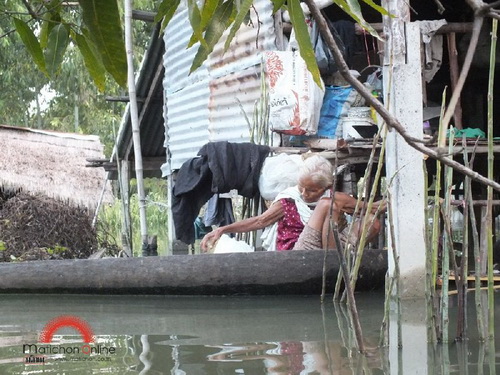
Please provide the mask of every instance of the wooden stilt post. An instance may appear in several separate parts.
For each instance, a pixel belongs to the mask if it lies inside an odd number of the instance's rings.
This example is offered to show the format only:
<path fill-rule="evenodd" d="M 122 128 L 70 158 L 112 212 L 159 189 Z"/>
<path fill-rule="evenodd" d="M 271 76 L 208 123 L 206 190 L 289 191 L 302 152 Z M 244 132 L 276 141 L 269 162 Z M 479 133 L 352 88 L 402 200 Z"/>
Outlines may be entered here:
<path fill-rule="evenodd" d="M 450 70 L 450 76 L 452 92 L 455 88 L 456 84 L 458 80 L 459 73 L 458 58 L 458 53 L 456 47 L 456 43 L 455 32 L 447 33 L 447 40 L 449 60 Z M 462 108 L 459 100 L 456 106 L 454 114 L 454 126 L 458 129 L 463 129 L 462 116 Z"/>
<path fill-rule="evenodd" d="M 133 256 L 132 237 L 132 230 L 130 210 L 130 161 L 125 160 L 120 163 L 120 181 L 119 179 L 122 204 L 122 245 L 123 249 L 127 256 L 131 257 Z"/>

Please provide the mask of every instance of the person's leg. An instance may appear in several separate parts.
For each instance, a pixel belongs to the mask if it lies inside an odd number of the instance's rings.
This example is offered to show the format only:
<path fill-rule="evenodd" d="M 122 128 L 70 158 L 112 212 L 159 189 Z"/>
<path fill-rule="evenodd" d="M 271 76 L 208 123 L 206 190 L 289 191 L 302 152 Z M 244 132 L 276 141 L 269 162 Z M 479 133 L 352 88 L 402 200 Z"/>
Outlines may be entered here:
<path fill-rule="evenodd" d="M 366 222 L 368 233 L 367 231 L 366 242 L 371 242 L 379 233 L 381 228 L 381 224 L 379 219 L 370 214 L 366 216 Z M 362 220 L 356 219 L 353 225 L 349 239 L 350 244 L 357 244 L 361 235 L 363 229 Z"/>
<path fill-rule="evenodd" d="M 335 249 L 336 247 L 333 235 L 333 233 L 330 229 L 330 217 L 334 222 L 338 222 L 338 218 L 339 212 L 335 203 L 332 204 L 331 199 L 325 199 L 320 200 L 314 210 L 307 224 L 312 228 L 316 230 L 321 232 L 322 236 L 322 247 L 324 248 L 326 243 L 328 245 L 328 249 Z M 332 210 L 333 208 L 333 213 L 331 214 Z"/>
<path fill-rule="evenodd" d="M 310 218 L 307 224 L 308 226 L 317 231 L 321 232 L 322 248 L 325 248 L 325 244 L 328 244 L 328 249 L 335 249 L 336 245 L 330 225 L 331 219 L 334 223 L 338 223 L 340 211 L 336 202 L 332 203 L 331 199 L 324 198 L 319 201 Z M 381 226 L 380 222 L 376 217 L 372 225 L 373 215 L 369 214 L 367 225 L 369 225 L 367 237 L 367 241 L 371 241 L 379 233 Z M 349 241 L 352 244 L 356 244 L 360 236 L 362 228 L 360 220 L 356 220 L 352 229 Z"/>

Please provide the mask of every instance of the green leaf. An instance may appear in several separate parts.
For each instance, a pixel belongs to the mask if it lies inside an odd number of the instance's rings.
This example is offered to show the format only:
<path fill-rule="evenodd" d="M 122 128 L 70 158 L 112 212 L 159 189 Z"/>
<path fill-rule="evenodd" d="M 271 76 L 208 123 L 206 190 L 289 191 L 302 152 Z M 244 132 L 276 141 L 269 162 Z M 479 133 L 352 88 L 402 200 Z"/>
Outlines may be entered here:
<path fill-rule="evenodd" d="M 273 5 L 273 9 L 272 13 L 274 14 L 275 13 L 280 9 L 283 7 L 286 2 L 286 0 L 272 0 Z"/>
<path fill-rule="evenodd" d="M 358 0 L 333 0 L 341 9 L 352 17 L 361 27 L 367 31 L 373 36 L 379 39 L 381 39 L 377 32 L 373 28 L 369 23 L 364 20 Z"/>
<path fill-rule="evenodd" d="M 158 9 L 158 11 L 154 19 L 155 22 L 162 20 L 161 28 L 160 32 L 164 32 L 163 31 L 170 21 L 174 15 L 180 3 L 180 0 L 163 0 Z"/>
<path fill-rule="evenodd" d="M 61 23 L 61 18 L 60 14 L 61 6 L 59 0 L 52 0 L 51 2 L 45 5 L 48 11 L 44 17 L 42 21 L 39 39 L 40 39 L 40 44 L 42 49 L 45 49 L 47 46 L 49 34 L 56 25 Z"/>
<path fill-rule="evenodd" d="M 223 2 L 220 0 L 206 0 L 203 6 L 200 16 L 200 22 L 199 26 L 202 32 L 206 31 L 206 29 L 210 22 L 219 4 Z M 188 48 L 195 44 L 197 41 L 196 37 L 193 33 L 188 44 Z"/>
<path fill-rule="evenodd" d="M 207 46 L 201 45 L 200 46 L 193 61 L 190 71 L 191 73 L 200 67 L 207 58 L 210 53 L 212 52 L 215 45 L 219 40 L 224 32 L 229 26 L 233 20 L 233 0 L 229 0 L 219 6 L 214 14 L 210 24 L 208 26 L 205 35 Z"/>
<path fill-rule="evenodd" d="M 98 49 L 98 52 L 106 69 L 120 86 L 126 87 L 127 79 L 127 64 L 123 33 L 121 24 L 119 8 L 116 0 L 78 0 L 81 6 L 84 23 L 89 30 L 93 41 Z"/>
<path fill-rule="evenodd" d="M 50 33 L 50 32 L 55 24 L 51 21 L 47 20 L 43 20 L 41 25 L 40 34 L 39 39 L 40 37 L 40 46 L 42 49 L 46 48 L 48 41 L 48 37 Z"/>
<path fill-rule="evenodd" d="M 205 40 L 203 36 L 203 31 L 201 27 L 201 14 L 196 2 L 196 0 L 188 0 L 189 14 L 189 18 L 193 33 L 187 47 L 189 48 L 194 44 L 199 41 L 203 47 L 208 48 L 207 42 Z"/>
<path fill-rule="evenodd" d="M 374 9 L 378 11 L 380 14 L 394 18 L 395 16 L 391 14 L 383 7 L 377 4 L 372 0 L 363 0 L 366 4 L 370 6 Z"/>
<path fill-rule="evenodd" d="M 54 27 L 50 33 L 48 40 L 47 47 L 45 53 L 46 66 L 50 76 L 54 76 L 58 70 L 63 60 L 64 55 L 69 42 L 69 34 L 67 29 L 63 24 L 59 24 Z"/>
<path fill-rule="evenodd" d="M 321 78 L 312 44 L 303 11 L 300 5 L 300 0 L 288 0 L 287 3 L 291 21 L 294 29 L 296 38 L 299 46 L 300 55 L 304 60 L 308 69 L 311 73 L 315 82 L 320 87 L 324 87 Z"/>
<path fill-rule="evenodd" d="M 19 19 L 13 17 L 15 28 L 28 51 L 32 57 L 35 63 L 39 68 L 45 75 L 49 76 L 45 65 L 45 61 L 44 57 L 43 52 L 37 39 L 32 31 L 26 24 L 26 23 Z"/>
<path fill-rule="evenodd" d="M 203 6 L 203 8 L 201 12 L 201 21 L 200 25 L 203 31 L 205 31 L 218 7 L 223 2 L 220 0 L 206 0 Z"/>
<path fill-rule="evenodd" d="M 0 241 L 0 251 L 4 251 L 6 250 L 6 246 L 4 242 L 2 241 Z"/>
<path fill-rule="evenodd" d="M 236 33 L 239 29 L 246 16 L 249 12 L 250 8 L 253 4 L 253 0 L 243 0 L 238 13 L 235 19 L 225 43 L 224 50 L 225 52 L 229 48 L 230 44 Z"/>
<path fill-rule="evenodd" d="M 105 73 L 106 71 L 104 66 L 98 55 L 95 51 L 95 47 L 92 42 L 89 38 L 85 36 L 85 29 L 83 35 L 73 32 L 72 37 L 79 49 L 81 53 L 84 60 L 84 63 L 90 75 L 98 89 L 102 92 L 104 91 L 105 87 L 106 78 Z"/>

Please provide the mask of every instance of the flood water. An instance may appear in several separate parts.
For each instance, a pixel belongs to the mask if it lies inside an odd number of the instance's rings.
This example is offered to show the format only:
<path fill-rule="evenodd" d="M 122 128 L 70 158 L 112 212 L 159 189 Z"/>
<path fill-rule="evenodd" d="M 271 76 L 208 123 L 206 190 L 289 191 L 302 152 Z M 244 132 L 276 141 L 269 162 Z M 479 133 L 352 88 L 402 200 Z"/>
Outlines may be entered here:
<path fill-rule="evenodd" d="M 384 296 L 379 293 L 357 294 L 357 305 L 368 355 L 361 357 L 354 348 L 355 336 L 348 323 L 346 304 L 332 304 L 331 299 L 322 305 L 318 296 L 296 297 L 261 296 L 257 297 L 183 297 L 149 296 L 15 295 L 0 295 L 1 306 L 0 323 L 0 374 L 173 374 L 177 375 L 230 374 L 375 374 L 495 374 L 500 367 L 496 358 L 500 355 L 494 341 L 481 345 L 474 337 L 462 343 L 433 346 L 421 341 L 420 334 L 427 329 L 412 321 L 401 330 L 406 337 L 400 349 L 396 339 L 389 347 L 379 348 Z M 90 325 L 95 338 L 91 345 L 84 345 L 79 331 L 66 325 L 57 330 L 49 344 L 41 344 L 40 337 L 48 322 L 63 315 L 77 317 Z M 476 325 L 475 320 L 470 320 L 469 325 Z"/>

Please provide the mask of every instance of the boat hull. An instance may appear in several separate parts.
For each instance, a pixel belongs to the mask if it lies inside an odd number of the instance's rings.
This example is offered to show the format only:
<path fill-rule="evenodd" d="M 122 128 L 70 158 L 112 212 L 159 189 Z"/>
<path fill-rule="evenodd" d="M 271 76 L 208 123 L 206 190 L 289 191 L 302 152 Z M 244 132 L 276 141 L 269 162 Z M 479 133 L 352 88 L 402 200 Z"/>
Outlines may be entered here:
<path fill-rule="evenodd" d="M 339 269 L 339 261 L 336 251 L 327 252 L 326 258 L 324 251 L 287 251 L 285 252 L 268 252 L 158 256 L 153 257 L 39 261 L 0 264 L 0 293 L 46 293 L 125 294 L 200 295 L 304 295 L 321 293 L 323 269 L 326 275 L 326 293 L 332 293 Z M 365 250 L 355 290 L 360 291 L 380 289 L 384 286 L 387 263 L 387 252 L 382 250 Z"/>

